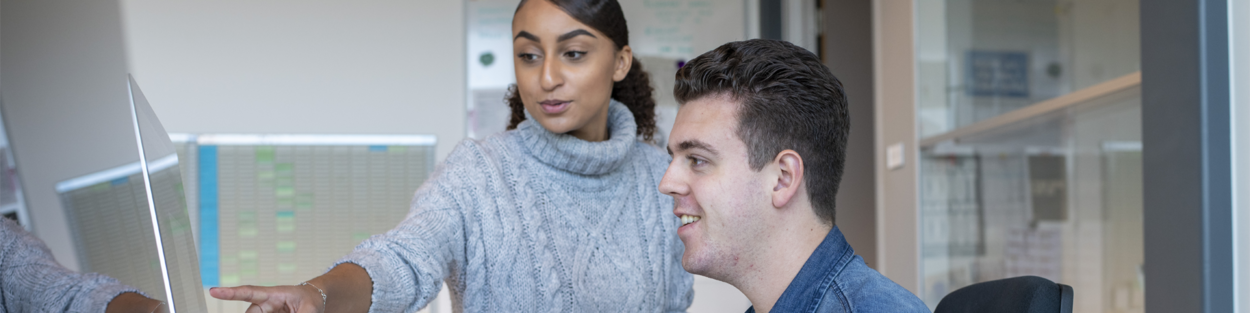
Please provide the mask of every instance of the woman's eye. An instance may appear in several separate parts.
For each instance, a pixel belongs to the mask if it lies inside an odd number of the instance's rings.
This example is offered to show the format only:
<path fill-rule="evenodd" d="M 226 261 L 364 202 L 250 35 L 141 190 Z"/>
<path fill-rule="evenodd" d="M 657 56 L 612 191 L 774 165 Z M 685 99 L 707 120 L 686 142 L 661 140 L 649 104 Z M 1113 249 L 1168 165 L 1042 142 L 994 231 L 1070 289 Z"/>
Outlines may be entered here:
<path fill-rule="evenodd" d="M 583 51 L 569 51 L 564 53 L 565 57 L 572 59 L 579 59 L 587 53 Z"/>
<path fill-rule="evenodd" d="M 536 54 L 528 53 L 520 53 L 522 54 L 518 54 L 518 58 L 522 60 L 523 61 L 531 61 L 537 59 L 538 56 Z"/>

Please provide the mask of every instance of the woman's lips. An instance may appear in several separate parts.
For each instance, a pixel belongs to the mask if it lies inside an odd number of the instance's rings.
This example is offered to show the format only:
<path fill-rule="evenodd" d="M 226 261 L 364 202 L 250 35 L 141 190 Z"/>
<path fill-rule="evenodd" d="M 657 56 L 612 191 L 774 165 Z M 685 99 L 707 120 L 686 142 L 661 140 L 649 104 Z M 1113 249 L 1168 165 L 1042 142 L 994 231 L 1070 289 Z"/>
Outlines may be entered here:
<path fill-rule="evenodd" d="M 571 101 L 557 100 L 547 100 L 540 102 L 540 105 L 546 114 L 558 114 L 563 112 L 567 110 L 571 107 Z"/>

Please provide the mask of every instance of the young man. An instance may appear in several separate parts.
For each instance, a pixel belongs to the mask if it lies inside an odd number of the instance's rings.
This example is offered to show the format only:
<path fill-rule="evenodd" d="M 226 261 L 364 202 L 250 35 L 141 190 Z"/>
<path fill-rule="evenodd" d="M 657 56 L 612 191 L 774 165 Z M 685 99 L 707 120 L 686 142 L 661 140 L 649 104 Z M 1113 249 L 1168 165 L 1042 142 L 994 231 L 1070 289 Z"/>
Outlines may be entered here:
<path fill-rule="evenodd" d="M 843 170 L 849 124 L 846 100 L 840 83 L 814 54 L 786 42 L 767 40 L 732 42 L 695 58 L 677 72 L 675 95 L 681 106 L 667 146 L 673 159 L 658 188 L 675 199 L 674 213 L 684 222 L 677 232 L 686 247 L 681 264 L 687 271 L 727 282 L 742 291 L 754 305 L 746 312 L 929 312 L 924 303 L 913 294 L 867 266 L 852 250 L 835 224 L 835 197 Z"/>

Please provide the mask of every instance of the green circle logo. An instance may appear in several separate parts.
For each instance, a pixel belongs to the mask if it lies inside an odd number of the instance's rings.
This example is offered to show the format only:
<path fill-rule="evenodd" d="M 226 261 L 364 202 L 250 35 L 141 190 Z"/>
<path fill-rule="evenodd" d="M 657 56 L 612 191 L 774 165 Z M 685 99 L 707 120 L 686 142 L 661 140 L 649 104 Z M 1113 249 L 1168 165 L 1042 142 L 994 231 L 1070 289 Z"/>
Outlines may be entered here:
<path fill-rule="evenodd" d="M 495 58 L 492 52 L 487 51 L 487 52 L 482 53 L 479 58 L 479 60 L 484 67 L 489 67 L 494 62 Z"/>

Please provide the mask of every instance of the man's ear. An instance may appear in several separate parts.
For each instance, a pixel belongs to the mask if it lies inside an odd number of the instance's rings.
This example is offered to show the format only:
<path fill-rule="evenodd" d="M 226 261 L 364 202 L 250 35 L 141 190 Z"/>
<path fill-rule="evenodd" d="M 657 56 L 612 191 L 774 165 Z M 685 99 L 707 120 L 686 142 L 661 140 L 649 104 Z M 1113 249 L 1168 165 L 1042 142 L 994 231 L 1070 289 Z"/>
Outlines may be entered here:
<path fill-rule="evenodd" d="M 775 158 L 773 162 L 778 166 L 777 181 L 772 194 L 772 202 L 774 207 L 779 208 L 784 207 L 791 202 L 803 187 L 804 171 L 803 161 L 801 157 L 797 152 L 788 149 L 779 153 Z"/>
<path fill-rule="evenodd" d="M 619 82 L 625 79 L 630 69 L 631 69 L 633 60 L 632 49 L 627 45 L 617 52 L 615 63 L 613 79 L 614 82 Z"/>

